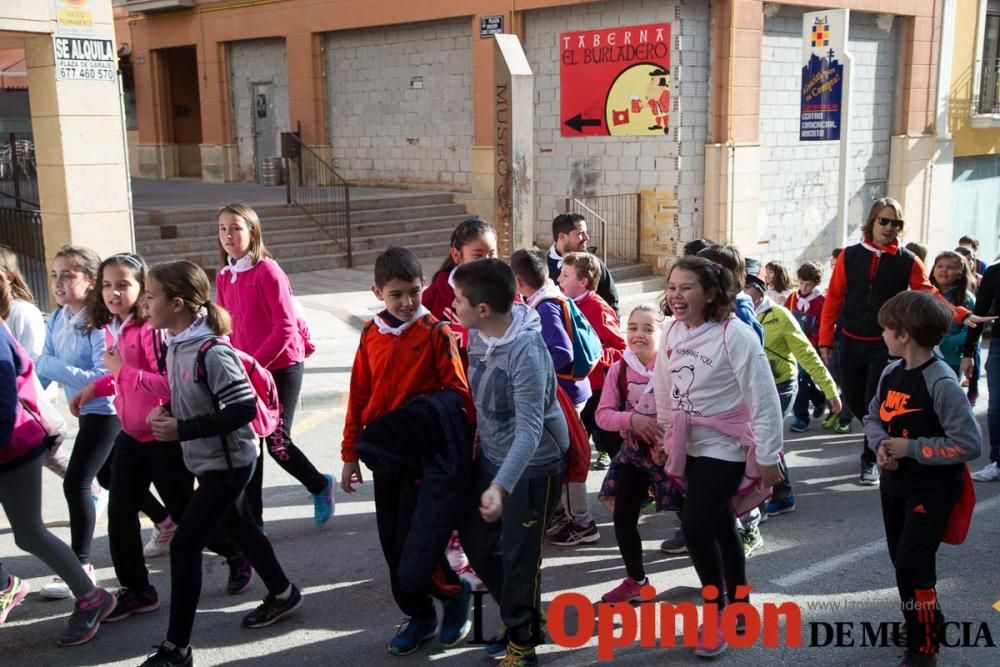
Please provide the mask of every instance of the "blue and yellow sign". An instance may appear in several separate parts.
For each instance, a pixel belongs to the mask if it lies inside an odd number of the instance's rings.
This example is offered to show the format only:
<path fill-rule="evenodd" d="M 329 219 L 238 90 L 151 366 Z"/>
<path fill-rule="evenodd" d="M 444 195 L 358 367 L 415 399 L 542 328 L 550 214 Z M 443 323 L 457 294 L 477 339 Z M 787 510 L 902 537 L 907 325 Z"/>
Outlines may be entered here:
<path fill-rule="evenodd" d="M 803 20 L 803 64 L 801 78 L 800 141 L 831 141 L 840 139 L 842 101 L 845 82 L 842 57 L 846 44 L 846 21 L 843 11 L 832 10 L 825 12 L 805 13 Z"/>

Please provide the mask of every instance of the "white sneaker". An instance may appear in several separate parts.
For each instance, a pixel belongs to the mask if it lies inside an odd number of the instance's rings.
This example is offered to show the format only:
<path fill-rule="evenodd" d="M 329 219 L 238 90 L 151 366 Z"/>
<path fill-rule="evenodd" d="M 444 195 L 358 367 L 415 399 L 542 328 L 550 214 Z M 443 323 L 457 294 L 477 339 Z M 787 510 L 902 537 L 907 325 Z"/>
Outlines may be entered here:
<path fill-rule="evenodd" d="M 144 546 L 143 553 L 146 558 L 154 558 L 168 553 L 171 541 L 178 526 L 170 517 L 158 525 L 154 525 L 152 535 Z"/>
<path fill-rule="evenodd" d="M 95 520 L 99 520 L 104 514 L 108 505 L 110 492 L 100 487 L 96 493 L 92 493 L 92 497 L 95 507 Z"/>
<path fill-rule="evenodd" d="M 996 462 L 992 462 L 982 469 L 972 474 L 971 477 L 974 481 L 983 482 L 988 482 L 1000 480 L 1000 467 Z"/>
<path fill-rule="evenodd" d="M 73 596 L 72 592 L 67 584 L 60 577 L 55 577 L 51 582 L 42 588 L 40 592 L 42 596 L 51 599 L 65 599 Z M 96 584 L 96 574 L 94 568 L 91 564 L 86 564 L 82 566 L 89 579 Z"/>

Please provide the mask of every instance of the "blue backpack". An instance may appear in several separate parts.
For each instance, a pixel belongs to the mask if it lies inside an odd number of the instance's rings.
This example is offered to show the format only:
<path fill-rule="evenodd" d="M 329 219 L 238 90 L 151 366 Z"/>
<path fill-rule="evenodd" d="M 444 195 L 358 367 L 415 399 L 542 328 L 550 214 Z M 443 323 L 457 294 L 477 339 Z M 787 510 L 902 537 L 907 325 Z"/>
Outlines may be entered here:
<path fill-rule="evenodd" d="M 573 363 L 568 372 L 556 373 L 559 379 L 577 382 L 587 378 L 600 361 L 603 349 L 600 339 L 587 319 L 571 299 L 545 299 L 559 302 L 562 313 L 564 327 L 572 343 L 573 349 Z"/>

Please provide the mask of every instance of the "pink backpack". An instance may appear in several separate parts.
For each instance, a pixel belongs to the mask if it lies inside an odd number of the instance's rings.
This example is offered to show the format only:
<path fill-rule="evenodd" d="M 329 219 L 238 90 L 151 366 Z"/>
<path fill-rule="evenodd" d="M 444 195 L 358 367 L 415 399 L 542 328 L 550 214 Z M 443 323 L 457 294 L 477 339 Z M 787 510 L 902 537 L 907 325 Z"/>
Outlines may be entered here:
<path fill-rule="evenodd" d="M 196 357 L 195 376 L 197 382 L 206 382 L 205 355 L 209 350 L 217 345 L 226 345 L 235 351 L 245 370 L 248 379 L 256 394 L 256 416 L 250 424 L 257 437 L 269 437 L 277 428 L 280 420 L 281 408 L 274 379 L 271 373 L 246 352 L 236 349 L 225 339 L 213 337 L 206 340 L 199 349 Z"/>

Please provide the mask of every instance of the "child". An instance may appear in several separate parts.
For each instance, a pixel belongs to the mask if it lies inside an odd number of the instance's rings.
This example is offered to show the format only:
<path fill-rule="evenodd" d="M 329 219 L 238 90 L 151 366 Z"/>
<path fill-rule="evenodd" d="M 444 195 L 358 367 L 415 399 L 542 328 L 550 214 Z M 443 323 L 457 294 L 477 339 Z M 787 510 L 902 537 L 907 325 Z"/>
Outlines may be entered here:
<path fill-rule="evenodd" d="M 453 230 L 450 241 L 449 254 L 433 277 L 430 285 L 423 291 L 422 303 L 436 319 L 447 323 L 458 339 L 460 350 L 464 351 L 467 346 L 467 333 L 457 321 L 452 310 L 454 298 L 453 275 L 456 268 L 462 264 L 484 258 L 497 256 L 497 242 L 495 230 L 491 225 L 480 217 L 475 216 L 466 219 Z"/>
<path fill-rule="evenodd" d="M 285 471 L 297 479 L 311 494 L 314 504 L 314 521 L 316 525 L 326 524 L 334 510 L 333 488 L 335 483 L 331 475 L 321 474 L 307 457 L 291 441 L 290 436 L 304 373 L 305 339 L 296 311 L 288 278 L 264 246 L 260 221 L 254 209 L 242 204 L 226 204 L 218 212 L 218 232 L 220 268 L 215 280 L 218 304 L 233 314 L 232 346 L 251 355 L 274 377 L 282 412 L 281 427 L 266 439 L 268 453 Z M 263 525 L 262 509 L 263 458 L 260 458 L 249 487 L 248 496 L 258 524 Z"/>
<path fill-rule="evenodd" d="M 798 288 L 791 293 L 783 305 L 790 312 L 813 347 L 818 351 L 818 329 L 825 298 L 818 286 L 822 279 L 822 269 L 816 262 L 805 262 L 797 269 Z M 808 430 L 810 416 L 820 418 L 826 405 L 825 395 L 807 371 L 800 364 L 798 368 L 797 392 L 793 407 L 794 420 L 791 429 L 794 433 Z M 808 408 L 811 401 L 816 408 L 811 416 Z"/>
<path fill-rule="evenodd" d="M 782 263 L 775 261 L 770 261 L 765 266 L 765 282 L 768 288 L 767 296 L 775 303 L 782 304 L 785 302 L 791 291 L 792 283 L 788 270 Z"/>
<path fill-rule="evenodd" d="M 630 314 L 627 327 L 628 348 L 623 357 L 609 368 L 596 417 L 598 425 L 607 430 L 618 430 L 623 434 L 624 443 L 610 466 L 600 490 L 600 499 L 613 513 L 616 540 L 628 575 L 619 585 L 602 596 L 602 602 L 618 603 L 639 600 L 639 589 L 648 582 L 643 565 L 641 540 L 638 529 L 638 521 L 642 507 L 652 494 L 658 511 L 675 508 L 675 495 L 663 468 L 662 429 L 658 423 L 652 380 L 661 331 L 657 315 L 651 306 L 639 305 Z"/>
<path fill-rule="evenodd" d="M 258 440 L 250 425 L 256 415 L 256 397 L 240 358 L 227 342 L 200 351 L 207 340 L 231 333 L 229 314 L 210 301 L 210 283 L 202 268 L 187 261 L 173 261 L 153 266 L 146 279 L 146 301 L 151 326 L 171 332 L 166 361 L 171 400 L 168 406 L 155 408 L 149 415 L 150 426 L 157 440 L 166 443 L 181 442 L 185 466 L 198 478 L 198 485 L 178 526 L 171 545 L 171 607 L 166 639 L 142 665 L 153 667 L 194 664 L 189 644 L 201 589 L 202 550 L 219 528 L 240 547 L 269 590 L 262 604 L 243 618 L 242 625 L 248 629 L 268 626 L 297 609 L 303 603 L 300 591 L 290 583 L 276 558 L 271 545 L 256 523 L 244 492 L 258 458 Z M 200 354 L 204 365 L 202 380 L 197 367 Z"/>
<path fill-rule="evenodd" d="M 562 268 L 564 255 L 570 252 L 590 252 L 597 249 L 589 246 L 590 238 L 585 217 L 578 213 L 567 213 L 558 214 L 552 221 L 552 231 L 553 243 L 548 252 L 547 259 L 550 276 L 558 276 Z M 619 297 L 614 279 L 604 262 L 595 256 L 600 267 L 600 277 L 595 290 L 612 309 L 618 318 Z"/>
<path fill-rule="evenodd" d="M 88 297 L 96 284 L 100 258 L 90 249 L 74 246 L 65 246 L 56 253 L 51 274 L 52 288 L 58 308 L 49 317 L 43 351 L 37 362 L 37 373 L 44 386 L 56 381 L 63 387 L 67 401 L 71 402 L 85 386 L 108 373 L 104 360 L 106 346 L 104 332 L 88 326 L 86 307 Z M 70 519 L 71 547 L 91 579 L 95 580 L 94 570 L 89 559 L 97 513 L 93 493 L 93 483 L 96 477 L 103 488 L 110 486 L 110 466 L 105 466 L 121 426 L 110 397 L 93 397 L 79 406 L 79 427 L 63 483 Z M 40 591 L 45 598 L 60 599 L 69 597 L 72 589 L 58 577 Z"/>
<path fill-rule="evenodd" d="M 512 270 L 498 259 L 486 259 L 461 266 L 455 273 L 455 314 L 470 332 L 469 357 L 481 447 L 474 484 L 481 519 L 463 527 L 462 538 L 474 567 L 499 603 L 503 622 L 507 628 L 507 650 L 504 665 L 538 665 L 535 649 L 541 637 L 540 567 L 545 526 L 559 496 L 569 439 L 566 422 L 556 396 L 556 380 L 551 358 L 542 339 L 539 315 L 528 304 L 514 303 L 516 284 Z"/>
<path fill-rule="evenodd" d="M 721 269 L 727 269 L 731 274 L 736 282 L 737 293 L 734 301 L 735 314 L 738 319 L 752 329 L 762 344 L 764 340 L 764 329 L 757 319 L 752 301 L 743 291 L 744 276 L 751 272 L 756 276 L 756 272 L 748 270 L 739 249 L 732 245 L 716 245 L 703 249 L 697 256 L 708 260 Z M 661 304 L 664 309 L 668 308 L 666 300 Z"/>
<path fill-rule="evenodd" d="M 944 251 L 935 258 L 930 275 L 929 280 L 942 294 L 952 304 L 974 310 L 976 300 L 969 288 L 970 278 L 970 269 L 968 264 L 960 254 L 950 251 Z M 964 325 L 952 322 L 938 347 L 945 363 L 955 371 L 957 377 L 962 378 L 960 366 L 969 329 Z"/>
<path fill-rule="evenodd" d="M 0 318 L 5 320 L 12 334 L 25 350 L 33 362 L 37 362 L 44 349 L 45 337 L 45 323 L 41 312 L 35 304 L 34 298 L 18 267 L 17 256 L 11 248 L 0 244 L 0 273 L 4 274 L 12 296 L 7 313 L 0 312 Z"/>
<path fill-rule="evenodd" d="M 673 321 L 666 325 L 658 353 L 653 378 L 658 421 L 663 429 L 668 475 L 687 486 L 681 517 L 681 525 L 689 552 L 702 585 L 727 593 L 716 601 L 705 600 L 720 607 L 737 600 L 737 590 L 746 584 L 745 555 L 736 527 L 735 504 L 742 512 L 758 504 L 766 495 L 757 488 L 758 481 L 769 487 L 781 480 L 777 459 L 782 445 L 780 430 L 781 413 L 776 391 L 758 391 L 773 382 L 764 351 L 751 330 L 733 320 L 736 281 L 730 271 L 700 257 L 679 258 L 669 272 L 664 304 Z M 709 635 L 700 629 L 696 655 L 706 657 L 718 655 L 729 647 L 719 632 Z"/>
<path fill-rule="evenodd" d="M 95 635 L 101 622 L 115 608 L 115 599 L 108 591 L 95 586 L 91 575 L 84 570 L 74 553 L 46 529 L 42 519 L 41 459 L 46 433 L 38 415 L 31 360 L 22 347 L 15 341 L 4 323 L 0 321 L 0 443 L 0 505 L 9 520 L 16 545 L 41 559 L 71 587 L 76 603 L 68 624 L 59 641 L 60 645 L 69 646 L 86 643 Z M 0 626 L 6 618 L 7 613 L 28 594 L 28 583 L 6 573 L 0 565 L 0 598 L 5 598 L 0 610 Z M 5 275 L 0 272 L 0 312 L 10 308 L 11 292 Z"/>
<path fill-rule="evenodd" d="M 592 393 L 581 413 L 581 419 L 593 441 L 598 454 L 594 466 L 594 470 L 606 470 L 613 456 L 617 454 L 621 444 L 621 437 L 618 433 L 605 431 L 597 425 L 595 415 L 604 383 L 606 373 L 611 364 L 621 358 L 626 345 L 620 330 L 620 322 L 614 311 L 595 291 L 600 277 L 600 265 L 596 257 L 586 252 L 572 252 L 563 256 L 563 264 L 558 279 L 562 291 L 573 300 L 597 334 L 602 346 L 602 352 L 600 360 L 589 376 Z M 599 531 L 587 505 L 585 513 L 576 512 L 577 508 L 570 505 L 568 515 L 570 520 L 550 538 L 550 542 L 559 546 L 573 546 L 583 543 L 592 543 L 599 540 Z"/>
<path fill-rule="evenodd" d="M 923 262 L 925 263 L 929 250 L 927 246 L 923 244 L 915 242 L 910 242 L 905 245 L 905 249 L 909 250 Z"/>
<path fill-rule="evenodd" d="M 345 492 L 354 493 L 353 483 L 363 483 L 356 445 L 363 428 L 373 420 L 404 405 L 411 397 L 433 393 L 441 389 L 451 389 L 465 398 L 471 424 L 475 414 L 468 383 L 455 341 L 448 325 L 440 323 L 421 303 L 424 273 L 414 252 L 401 248 L 388 248 L 375 259 L 373 292 L 387 307 L 364 327 L 352 369 L 350 392 L 341 453 L 344 462 L 340 485 Z M 453 646 L 466 636 L 471 626 L 468 618 L 471 587 L 461 581 L 445 561 L 435 571 L 432 591 L 416 593 L 402 590 L 397 572 L 403 547 L 413 514 L 415 490 L 420 480 L 374 476 L 374 498 L 378 533 L 389 572 L 391 589 L 396 603 L 407 618 L 386 648 L 392 655 L 408 655 L 436 634 L 438 626 L 432 595 L 443 601 L 444 611 L 439 640 L 447 647 Z"/>
<path fill-rule="evenodd" d="M 766 294 L 766 286 L 763 280 L 753 275 L 747 275 L 744 292 L 750 296 L 754 303 L 758 318 L 765 331 L 764 348 L 783 416 L 795 394 L 800 367 L 822 391 L 825 398 L 831 402 L 833 412 L 839 412 L 841 407 L 835 382 L 820 358 L 818 353 L 799 326 L 798 321 L 789 310 L 773 302 Z M 771 516 L 794 511 L 795 502 L 784 457 L 779 456 L 779 467 L 783 479 L 773 488 L 773 496 L 765 506 L 766 513 Z M 755 525 L 751 525 L 743 534 L 747 555 L 763 544 Z"/>
<path fill-rule="evenodd" d="M 934 665 L 941 640 L 940 629 L 944 621 L 936 594 L 936 554 L 953 508 L 967 482 L 965 462 L 979 457 L 982 433 L 954 374 L 944 362 L 934 356 L 931 348 L 940 343 L 952 318 L 950 310 L 929 294 L 907 290 L 889 299 L 879 310 L 878 317 L 890 357 L 898 358 L 885 367 L 863 422 L 868 441 L 882 470 L 880 495 L 889 555 L 893 564 L 907 630 L 907 648 L 901 666 Z"/>

